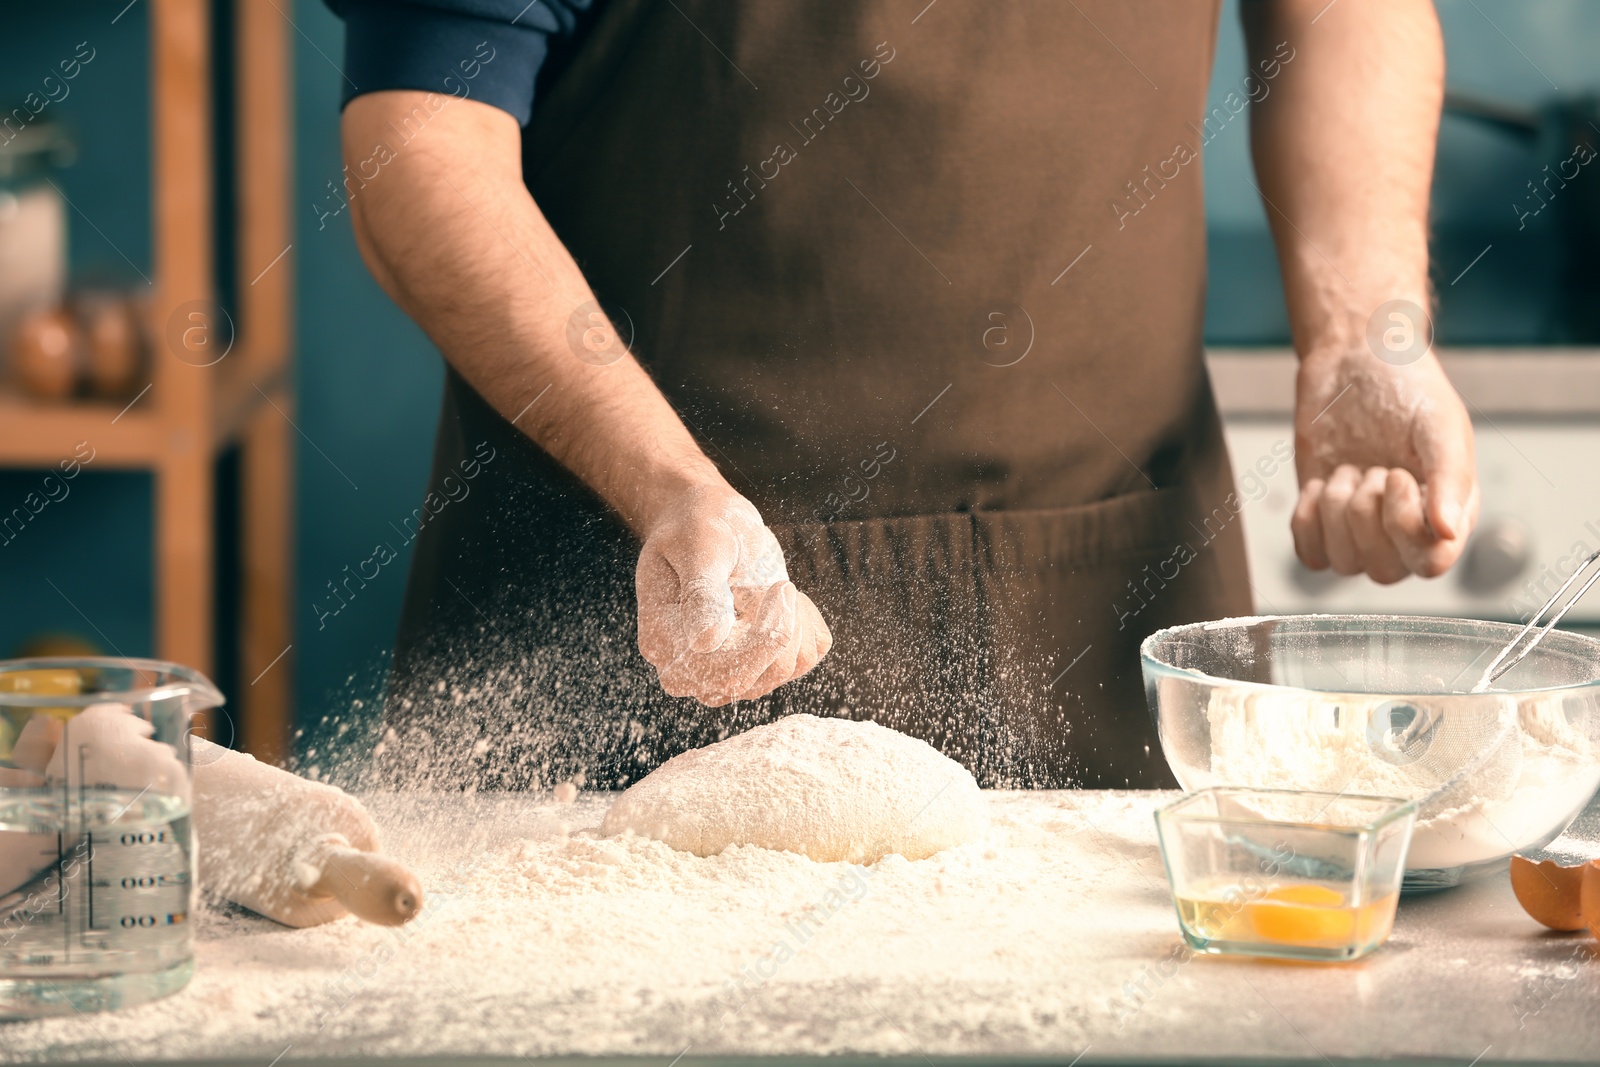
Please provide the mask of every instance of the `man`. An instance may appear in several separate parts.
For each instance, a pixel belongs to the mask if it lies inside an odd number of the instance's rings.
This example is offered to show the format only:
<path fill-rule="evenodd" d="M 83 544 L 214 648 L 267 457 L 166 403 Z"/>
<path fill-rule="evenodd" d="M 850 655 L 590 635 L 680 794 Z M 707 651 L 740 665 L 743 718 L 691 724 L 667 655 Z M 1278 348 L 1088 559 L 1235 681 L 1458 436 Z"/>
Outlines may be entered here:
<path fill-rule="evenodd" d="M 930 740 L 992 785 L 1169 785 L 1140 687 L 1138 640 L 1160 626 L 1251 611 L 1237 503 L 1201 352 L 1205 252 L 1200 151 L 1249 101 L 1253 157 L 1282 262 L 1300 367 L 1296 398 L 1297 550 L 1307 566 L 1388 581 L 1443 573 L 1459 555 L 1479 509 L 1470 420 L 1428 348 L 1427 202 L 1444 69 L 1438 24 L 1426 0 L 1285 0 L 1244 4 L 1251 70 L 1226 110 L 1204 114 L 1218 5 L 1191 0 L 799 3 L 683 0 L 428 0 L 414 4 L 332 0 L 348 23 L 343 137 L 352 221 L 369 268 L 450 362 L 432 484 L 474 473 L 471 496 L 435 496 L 417 545 L 386 709 L 415 768 L 425 750 L 484 785 L 625 784 L 675 753 L 790 711 L 869 717 Z"/>

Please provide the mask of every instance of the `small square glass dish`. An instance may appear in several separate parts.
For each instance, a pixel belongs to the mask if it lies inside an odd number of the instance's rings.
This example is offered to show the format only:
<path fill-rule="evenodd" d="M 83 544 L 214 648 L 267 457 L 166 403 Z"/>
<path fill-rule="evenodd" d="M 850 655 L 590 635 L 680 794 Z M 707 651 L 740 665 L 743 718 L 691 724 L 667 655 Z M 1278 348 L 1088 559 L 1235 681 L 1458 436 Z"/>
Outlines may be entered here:
<path fill-rule="evenodd" d="M 1416 811 L 1415 803 L 1399 799 L 1331 793 L 1216 787 L 1190 794 L 1155 812 L 1162 856 L 1184 939 L 1198 952 L 1326 962 L 1356 960 L 1382 945 L 1391 932 Z"/>

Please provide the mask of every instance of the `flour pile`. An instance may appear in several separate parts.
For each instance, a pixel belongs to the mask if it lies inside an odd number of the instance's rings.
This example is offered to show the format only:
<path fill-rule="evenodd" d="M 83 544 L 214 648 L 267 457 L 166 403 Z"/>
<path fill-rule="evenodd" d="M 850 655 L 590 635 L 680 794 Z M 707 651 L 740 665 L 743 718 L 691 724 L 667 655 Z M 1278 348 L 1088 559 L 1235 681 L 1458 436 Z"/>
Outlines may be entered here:
<path fill-rule="evenodd" d="M 1420 745 L 1413 759 L 1388 748 L 1389 714 L 1397 701 L 1381 696 L 1222 688 L 1213 692 L 1206 712 L 1211 738 L 1210 784 L 1354 793 L 1423 801 L 1407 860 L 1408 869 L 1445 869 L 1482 862 L 1539 844 L 1586 803 L 1600 785 L 1594 740 L 1566 719 L 1559 696 L 1505 694 L 1489 705 L 1482 696 L 1429 698 L 1442 740 Z M 1440 757 L 1450 747 L 1452 715 L 1461 734 L 1484 738 L 1485 752 L 1465 750 Z M 1485 756 L 1479 770 L 1462 780 L 1452 780 L 1450 772 Z"/>
<path fill-rule="evenodd" d="M 702 857 L 716 855 L 732 845 L 749 845 L 801 854 L 822 862 L 871 863 L 891 853 L 917 860 L 981 837 L 988 823 L 985 800 L 970 772 L 922 741 L 874 723 L 797 714 L 672 758 L 621 796 L 606 815 L 601 831 L 608 836 L 630 831 Z"/>

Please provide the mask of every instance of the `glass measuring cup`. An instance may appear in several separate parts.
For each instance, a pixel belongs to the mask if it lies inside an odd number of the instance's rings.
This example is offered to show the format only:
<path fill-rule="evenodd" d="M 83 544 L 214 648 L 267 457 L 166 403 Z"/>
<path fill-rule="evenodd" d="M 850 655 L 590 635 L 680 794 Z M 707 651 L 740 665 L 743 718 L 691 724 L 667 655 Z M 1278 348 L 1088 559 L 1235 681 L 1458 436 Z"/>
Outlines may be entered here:
<path fill-rule="evenodd" d="M 197 712 L 220 707 L 224 699 L 208 678 L 186 667 L 150 660 L 106 658 L 45 658 L 0 662 L 0 1020 L 122 1008 L 171 994 L 185 985 L 192 974 L 192 920 L 196 896 L 196 853 L 190 818 L 189 728 Z"/>

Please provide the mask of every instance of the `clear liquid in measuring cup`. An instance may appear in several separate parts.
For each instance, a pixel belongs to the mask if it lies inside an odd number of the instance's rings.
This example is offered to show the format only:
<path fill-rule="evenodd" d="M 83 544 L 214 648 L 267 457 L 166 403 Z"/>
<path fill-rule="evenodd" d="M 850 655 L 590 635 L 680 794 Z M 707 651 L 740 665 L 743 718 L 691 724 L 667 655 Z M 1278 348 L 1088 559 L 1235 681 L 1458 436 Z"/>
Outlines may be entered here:
<path fill-rule="evenodd" d="M 195 904 L 195 850 L 187 799 L 125 789 L 0 788 L 0 976 L 0 1019 L 114 1009 L 165 996 L 186 984 L 192 972 L 192 920 Z"/>

